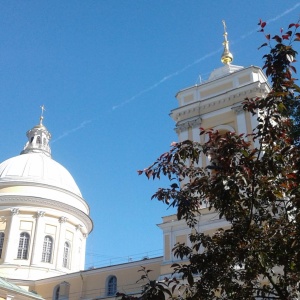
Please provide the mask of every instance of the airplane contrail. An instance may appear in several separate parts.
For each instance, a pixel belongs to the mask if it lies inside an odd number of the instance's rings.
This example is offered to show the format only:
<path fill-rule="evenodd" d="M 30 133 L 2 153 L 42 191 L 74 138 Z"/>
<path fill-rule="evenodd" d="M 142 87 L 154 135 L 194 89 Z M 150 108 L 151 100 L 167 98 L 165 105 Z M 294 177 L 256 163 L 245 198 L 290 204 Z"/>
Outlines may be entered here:
<path fill-rule="evenodd" d="M 267 24 L 273 23 L 274 22 L 286 15 L 293 11 L 298 7 L 300 6 L 300 2 L 296 4 L 293 7 L 288 9 L 281 14 L 273 18 L 266 21 Z M 250 31 L 244 35 L 241 36 L 240 39 L 244 39 L 251 35 L 252 35 L 252 34 L 257 32 L 257 29 L 253 29 L 255 30 Z M 260 29 L 259 27 L 258 29 Z"/>
<path fill-rule="evenodd" d="M 130 98 L 124 101 L 119 104 L 112 107 L 112 110 L 118 109 L 131 102 L 138 98 L 144 94 L 154 89 L 166 81 L 184 72 L 184 71 L 206 59 L 222 51 L 223 49 L 222 47 L 217 50 L 205 55 L 204 56 L 185 66 L 183 68 L 163 77 L 162 79 L 155 83 L 151 86 L 142 90 Z M 279 15 L 273 18 L 268 20 L 267 23 L 271 23 L 276 21 L 286 15 L 290 13 L 300 6 L 300 2 L 288 9 Z M 257 28 L 242 36 L 236 41 L 232 41 L 231 43 L 233 44 L 238 42 L 243 39 L 244 39 L 249 36 L 256 32 L 257 32 Z"/>
<path fill-rule="evenodd" d="M 223 50 L 223 46 L 218 49 L 205 55 L 191 63 L 176 71 L 165 76 L 157 82 L 150 86 L 140 91 L 136 94 L 130 98 L 112 107 L 113 111 L 120 108 L 142 96 L 144 94 L 149 92 L 165 82 L 166 81 L 182 73 L 193 66 L 205 60 L 210 57 L 215 55 L 219 53 Z M 51 142 L 53 143 L 85 127 L 87 124 L 92 122 L 92 120 L 86 120 L 88 121 L 83 121 L 80 125 L 65 132 L 53 141 Z M 276 21 L 286 15 L 290 13 L 300 6 L 300 1 L 292 7 L 286 10 L 282 13 L 267 21 L 267 23 L 271 23 Z M 233 44 L 238 42 L 241 40 L 246 38 L 256 32 L 257 32 L 257 28 L 243 35 L 236 41 L 232 41 Z"/>
<path fill-rule="evenodd" d="M 92 122 L 92 120 L 86 120 L 84 121 L 78 126 L 74 128 L 70 129 L 66 131 L 58 137 L 55 140 L 51 141 L 51 145 L 52 144 L 59 140 L 68 136 L 68 135 L 73 133 L 85 127 L 87 124 Z"/>
<path fill-rule="evenodd" d="M 131 102 L 142 95 L 152 90 L 163 83 L 164 82 L 180 74 L 189 68 L 198 63 L 216 54 L 221 51 L 222 51 L 223 48 L 221 48 L 217 50 L 205 55 L 204 56 L 185 66 L 183 68 L 176 71 L 170 74 L 165 76 L 160 80 L 151 86 L 145 89 L 140 91 L 140 92 L 128 99 L 118 105 L 113 106 L 112 109 L 114 110 L 123 106 Z"/>

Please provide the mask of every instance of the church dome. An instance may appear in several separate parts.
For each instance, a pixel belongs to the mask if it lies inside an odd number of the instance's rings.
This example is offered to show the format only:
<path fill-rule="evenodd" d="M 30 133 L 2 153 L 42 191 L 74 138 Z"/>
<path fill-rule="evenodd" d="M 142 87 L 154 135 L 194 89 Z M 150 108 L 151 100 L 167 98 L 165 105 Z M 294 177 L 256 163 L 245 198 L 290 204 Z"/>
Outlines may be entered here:
<path fill-rule="evenodd" d="M 51 138 L 51 134 L 43 124 L 43 114 L 40 116 L 40 122 L 26 133 L 28 140 L 21 153 L 21 155 L 10 158 L 0 164 L 0 186 L 14 184 L 19 184 L 25 186 L 43 186 L 49 189 L 57 189 L 70 192 L 81 198 L 82 198 L 81 192 L 71 174 L 59 163 L 52 159 L 51 154 L 51 149 L 49 143 Z M 43 113 L 44 107 L 42 107 L 42 113 Z"/>
<path fill-rule="evenodd" d="M 6 160 L 0 164 L 0 201 L 2 242 L 5 246 L 0 254 L 0 272 L 5 277 L 20 280 L 34 280 L 51 277 L 78 271 L 84 269 L 85 257 L 86 238 L 93 228 L 93 223 L 89 215 L 89 207 L 72 176 L 67 169 L 52 158 L 50 144 L 51 134 L 43 124 L 43 115 L 44 107 L 42 106 L 42 113 L 39 124 L 26 132 L 28 140 L 20 154 Z"/>
<path fill-rule="evenodd" d="M 47 155 L 41 152 L 31 152 L 19 155 L 6 160 L 0 164 L 0 184 L 3 183 L 15 182 L 26 184 L 34 183 L 35 184 L 42 184 L 63 189 L 82 197 L 81 193 L 74 179 L 67 169 Z"/>

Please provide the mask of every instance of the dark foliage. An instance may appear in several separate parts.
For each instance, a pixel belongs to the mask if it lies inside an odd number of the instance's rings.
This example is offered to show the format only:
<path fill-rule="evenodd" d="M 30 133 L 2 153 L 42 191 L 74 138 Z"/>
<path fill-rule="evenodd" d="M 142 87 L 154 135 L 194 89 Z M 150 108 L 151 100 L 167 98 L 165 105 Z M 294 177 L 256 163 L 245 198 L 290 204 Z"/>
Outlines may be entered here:
<path fill-rule="evenodd" d="M 181 289 L 186 292 L 181 294 L 186 299 L 298 299 L 300 295 L 300 181 L 299 168 L 300 164 L 299 147 L 299 89 L 293 76 L 297 72 L 293 64 L 298 53 L 292 48 L 293 42 L 300 40 L 300 34 L 296 32 L 300 24 L 296 23 L 290 25 L 287 32 L 281 32 L 273 37 L 265 35 L 267 42 L 260 47 L 270 46 L 270 53 L 265 55 L 263 68 L 270 79 L 272 90 L 265 98 L 245 99 L 244 110 L 256 115 L 259 124 L 250 136 L 238 135 L 232 131 L 222 135 L 217 131 L 201 129 L 200 135 L 207 135 L 207 142 L 203 144 L 187 141 L 173 144 L 170 151 L 162 155 L 150 167 L 138 173 L 143 173 L 149 178 L 158 179 L 162 176 L 167 176 L 171 182 L 171 187 L 161 188 L 152 197 L 169 205 L 176 207 L 178 219 L 185 219 L 190 227 L 194 227 L 202 202 L 207 202 L 211 210 L 216 210 L 221 218 L 225 218 L 231 225 L 226 229 L 219 229 L 211 236 L 194 230 L 190 237 L 193 247 L 180 244 L 175 247 L 174 252 L 179 258 L 189 257 L 189 264 L 174 264 L 174 272 L 180 274 L 189 284 L 157 282 L 151 287 L 150 280 L 143 291 L 142 299 L 168 299 L 172 296 L 176 298 L 176 290 Z M 199 167 L 198 162 L 202 155 L 210 158 L 211 165 L 205 168 Z M 260 20 L 259 26 L 264 34 L 266 23 Z M 205 251 L 199 252 L 200 246 L 204 247 Z M 197 278 L 193 274 L 201 274 Z"/>

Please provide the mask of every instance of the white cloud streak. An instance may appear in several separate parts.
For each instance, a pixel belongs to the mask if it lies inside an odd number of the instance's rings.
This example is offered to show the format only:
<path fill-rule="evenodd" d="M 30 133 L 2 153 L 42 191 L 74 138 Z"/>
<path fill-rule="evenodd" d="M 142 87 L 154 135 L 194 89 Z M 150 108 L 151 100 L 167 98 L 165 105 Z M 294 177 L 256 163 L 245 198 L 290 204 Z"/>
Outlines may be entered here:
<path fill-rule="evenodd" d="M 132 97 L 123 102 L 118 105 L 113 106 L 112 109 L 113 110 L 117 109 L 131 102 L 142 95 L 154 89 L 166 81 L 182 73 L 186 70 L 198 63 L 205 60 L 210 57 L 222 51 L 223 48 L 221 48 L 217 50 L 205 55 L 204 56 L 185 66 L 183 68 L 176 71 L 170 74 L 165 76 L 160 80 L 151 86 L 141 91 Z"/>
<path fill-rule="evenodd" d="M 66 131 L 57 138 L 51 142 L 52 144 L 58 141 L 59 140 L 64 138 L 71 134 L 72 134 L 76 132 L 81 129 L 82 129 L 88 124 L 92 122 L 92 120 L 88 120 L 84 121 L 78 126 L 74 128 L 70 129 Z"/>
<path fill-rule="evenodd" d="M 163 77 L 162 79 L 155 83 L 151 86 L 142 90 L 130 98 L 124 101 L 119 104 L 112 107 L 112 111 L 120 108 L 133 101 L 141 96 L 146 93 L 154 89 L 166 81 L 182 73 L 191 67 L 222 51 L 224 49 L 222 48 L 205 55 L 204 56 L 185 66 L 183 68 Z M 288 9 L 281 14 L 273 18 L 268 20 L 267 23 L 271 23 L 276 21 L 286 15 L 290 13 L 300 6 L 300 2 Z M 241 36 L 238 40 L 238 41 L 244 39 L 256 32 L 257 32 L 257 28 Z M 235 43 L 233 40 L 232 44 L 236 43 L 237 41 Z"/>
<path fill-rule="evenodd" d="M 156 88 L 165 82 L 176 76 L 177 76 L 193 66 L 219 53 L 224 49 L 220 48 L 217 50 L 207 54 L 191 63 L 176 71 L 165 76 L 157 82 L 147 88 L 142 90 L 130 98 L 124 101 L 119 104 L 112 107 L 112 111 L 118 109 L 137 99 L 143 95 L 147 93 Z M 69 135 L 74 133 L 83 128 L 88 124 L 92 122 L 92 120 L 86 120 L 88 121 L 83 121 L 80 125 L 76 127 L 66 131 L 52 142 L 53 143 L 68 136 Z M 286 10 L 281 14 L 276 16 L 273 18 L 268 20 L 267 23 L 271 23 L 276 21 L 281 18 L 290 13 L 296 9 L 300 6 L 300 1 L 292 7 Z M 257 28 L 241 36 L 238 41 L 246 38 L 256 32 L 257 32 Z"/>

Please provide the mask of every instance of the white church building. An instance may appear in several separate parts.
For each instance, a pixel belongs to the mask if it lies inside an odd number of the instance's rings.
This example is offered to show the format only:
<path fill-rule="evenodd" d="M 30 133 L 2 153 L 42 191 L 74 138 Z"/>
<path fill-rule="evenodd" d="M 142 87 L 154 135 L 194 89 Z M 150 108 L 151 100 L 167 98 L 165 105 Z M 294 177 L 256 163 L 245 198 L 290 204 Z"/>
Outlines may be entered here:
<path fill-rule="evenodd" d="M 191 230 L 182 220 L 178 221 L 174 215 L 164 217 L 158 226 L 162 229 L 163 256 L 135 262 L 131 262 L 88 270 L 84 270 L 86 239 L 94 227 L 89 214 L 89 208 L 71 174 L 60 164 L 51 158 L 50 143 L 51 135 L 43 123 L 43 113 L 38 124 L 27 132 L 28 141 L 20 155 L 8 159 L 0 164 L 0 300 L 5 299 L 90 300 L 114 298 L 117 290 L 133 295 L 138 295 L 141 291 L 141 284 L 136 282 L 140 277 L 139 269 L 141 265 L 154 271 L 150 274 L 154 280 L 164 278 L 172 273 L 171 265 L 179 259 L 172 254 L 172 249 L 177 242 L 190 243 L 188 236 Z M 231 64 L 233 57 L 229 50 L 226 29 L 224 35 L 224 51 L 222 55 L 223 66 L 213 71 L 206 82 L 182 89 L 177 93 L 178 107 L 171 111 L 179 141 L 188 139 L 201 142 L 199 127 L 217 129 L 222 132 L 233 131 L 240 133 L 251 133 L 256 124 L 256 119 L 242 109 L 242 103 L 246 97 L 264 97 L 270 90 L 266 77 L 260 68 L 252 66 L 246 68 Z M 198 230 L 207 233 L 226 225 L 225 221 L 219 218 L 217 214 L 204 207 L 199 217 Z M 200 163 L 204 166 L 208 163 L 204 156 Z"/>

